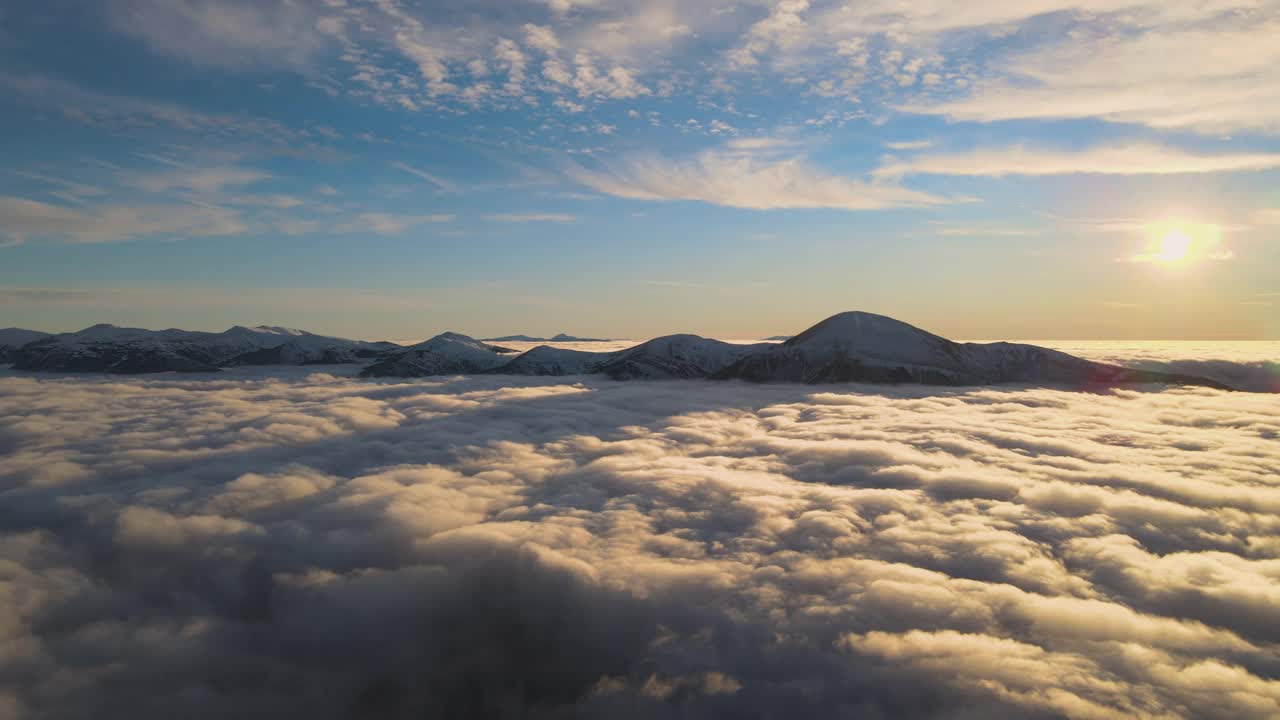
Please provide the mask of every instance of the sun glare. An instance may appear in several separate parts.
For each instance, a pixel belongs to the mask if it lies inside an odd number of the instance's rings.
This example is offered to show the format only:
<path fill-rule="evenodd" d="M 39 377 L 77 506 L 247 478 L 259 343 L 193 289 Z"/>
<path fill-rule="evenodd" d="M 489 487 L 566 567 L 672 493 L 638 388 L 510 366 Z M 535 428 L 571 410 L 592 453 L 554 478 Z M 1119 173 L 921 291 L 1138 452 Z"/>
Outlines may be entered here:
<path fill-rule="evenodd" d="M 1168 232 L 1159 240 L 1157 251 L 1154 256 L 1155 260 L 1168 263 L 1183 261 L 1187 259 L 1194 243 L 1193 238 L 1184 231 L 1175 229 Z"/>
<path fill-rule="evenodd" d="M 1167 221 L 1146 225 L 1146 243 L 1144 251 L 1132 257 L 1132 261 L 1143 261 L 1172 266 L 1190 264 L 1205 260 L 1222 260 L 1231 258 L 1231 253 L 1222 247 L 1222 228 L 1215 224 Z"/>

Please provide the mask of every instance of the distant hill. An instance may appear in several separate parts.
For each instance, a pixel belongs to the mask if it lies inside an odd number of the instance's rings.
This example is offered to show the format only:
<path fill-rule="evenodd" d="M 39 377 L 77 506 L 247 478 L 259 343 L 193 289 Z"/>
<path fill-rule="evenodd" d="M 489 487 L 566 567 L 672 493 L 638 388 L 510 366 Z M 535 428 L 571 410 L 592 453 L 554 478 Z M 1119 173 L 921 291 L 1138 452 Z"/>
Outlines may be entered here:
<path fill-rule="evenodd" d="M 119 374 L 134 374 L 172 371 L 181 372 L 214 372 L 223 366 L 284 364 L 291 365 L 349 363 L 371 358 L 398 346 L 391 343 L 358 341 L 319 335 L 300 330 L 271 326 L 235 326 L 221 333 L 200 332 L 175 329 L 153 330 L 98 324 L 77 332 L 44 336 L 9 352 L 15 369 L 74 372 L 103 372 Z"/>
<path fill-rule="evenodd" d="M 528 336 L 520 334 L 491 338 L 482 339 L 483 342 L 611 342 L 611 339 L 595 338 L 583 338 L 561 333 L 549 338 Z"/>

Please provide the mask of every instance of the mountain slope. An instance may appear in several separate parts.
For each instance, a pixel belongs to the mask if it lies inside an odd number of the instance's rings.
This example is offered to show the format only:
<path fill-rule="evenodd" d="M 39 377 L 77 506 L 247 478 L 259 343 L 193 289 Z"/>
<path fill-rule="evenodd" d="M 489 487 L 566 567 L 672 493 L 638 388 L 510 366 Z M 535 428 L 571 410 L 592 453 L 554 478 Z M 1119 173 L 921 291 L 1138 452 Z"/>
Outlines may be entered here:
<path fill-rule="evenodd" d="M 716 379 L 739 379 L 760 382 L 834 383 L 838 382 L 909 383 L 948 385 L 978 385 L 1015 382 L 1067 385 L 1088 388 L 1144 382 L 1200 385 L 1228 389 L 1223 384 L 1202 378 L 1138 371 L 1084 360 L 1061 352 L 1030 345 L 1010 343 L 956 343 L 897 320 L 865 312 L 846 312 L 828 318 L 788 341 L 740 359 L 716 373 Z"/>
<path fill-rule="evenodd" d="M 520 334 L 484 339 L 483 342 L 611 342 L 607 339 L 595 338 L 583 338 L 572 336 L 564 333 L 560 333 L 550 338 L 537 337 Z"/>
<path fill-rule="evenodd" d="M 49 336 L 49 333 L 13 327 L 0 329 L 0 363 L 6 363 L 11 362 L 14 351 L 25 345 Z"/>
<path fill-rule="evenodd" d="M 170 329 L 157 331 L 100 324 L 77 332 L 48 336 L 13 352 L 14 367 L 23 370 L 131 373 L 213 371 L 226 364 L 306 364 L 329 362 L 351 362 L 361 356 L 371 356 L 387 350 L 390 344 L 349 340 L 318 335 L 303 331 L 269 326 L 249 327 L 237 326 L 220 333 L 199 332 Z"/>
<path fill-rule="evenodd" d="M 70 339 L 58 335 L 26 345 L 13 353 L 14 369 L 69 372 L 103 372 L 119 374 L 136 374 L 162 372 L 218 372 L 214 359 L 203 347 L 185 340 L 144 338 L 106 340 L 89 337 Z"/>
<path fill-rule="evenodd" d="M 738 345 L 692 335 L 675 335 L 657 338 L 636 346 L 616 352 L 600 353 L 541 345 L 517 356 L 510 357 L 511 350 L 490 345 L 464 335 L 445 333 L 426 342 L 385 356 L 362 373 L 366 377 L 396 376 L 413 377 L 446 374 L 475 373 L 550 376 L 602 373 L 619 380 L 652 379 L 704 378 L 747 354 L 761 350 L 769 345 Z"/>
<path fill-rule="evenodd" d="M 399 351 L 390 352 L 361 372 L 361 377 L 421 377 L 435 375 L 475 373 L 493 369 L 509 361 L 513 350 L 488 344 L 458 333 L 447 332 Z"/>
<path fill-rule="evenodd" d="M 221 363 L 225 367 L 261 365 L 307 365 L 355 363 L 377 357 L 400 347 L 390 343 L 383 347 L 378 343 L 379 347 L 349 346 L 309 346 L 303 343 L 291 341 L 278 346 L 259 349 L 237 355 Z"/>
<path fill-rule="evenodd" d="M 595 369 L 616 380 L 644 379 L 683 379 L 708 377 L 742 357 L 762 350 L 766 345 L 739 345 L 693 335 L 682 334 L 656 338 L 637 346 L 611 354 L 610 358 Z"/>
<path fill-rule="evenodd" d="M 526 351 L 509 362 L 486 372 L 494 374 L 508 374 L 542 376 L 556 376 L 589 374 L 595 372 L 597 367 L 614 356 L 614 353 L 599 353 L 567 349 L 541 345 Z"/>

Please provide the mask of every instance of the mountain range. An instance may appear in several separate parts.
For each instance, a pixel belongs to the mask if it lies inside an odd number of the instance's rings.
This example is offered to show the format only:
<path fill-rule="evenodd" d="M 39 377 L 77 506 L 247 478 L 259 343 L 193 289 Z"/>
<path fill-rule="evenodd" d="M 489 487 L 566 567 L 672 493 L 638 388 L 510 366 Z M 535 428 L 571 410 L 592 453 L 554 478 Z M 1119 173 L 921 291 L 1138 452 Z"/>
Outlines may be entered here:
<path fill-rule="evenodd" d="M 611 342 L 611 339 L 599 338 L 587 338 L 572 336 L 564 333 L 560 333 L 550 338 L 528 336 L 519 334 L 493 338 L 484 339 L 483 342 Z"/>
<path fill-rule="evenodd" d="M 713 379 L 738 379 L 757 382 L 849 383 L 914 383 L 936 385 L 978 385 L 1020 383 L 1105 387 L 1138 383 L 1186 384 L 1231 389 L 1213 380 L 1193 376 L 1136 370 L 1082 359 L 1063 352 L 1032 345 L 1003 342 L 985 343 L 957 343 L 888 317 L 862 312 L 848 312 L 835 315 L 782 343 L 769 345 L 761 352 L 749 354 L 713 373 Z"/>
<path fill-rule="evenodd" d="M 365 377 L 408 377 L 471 373 L 548 376 L 602 374 L 616 380 L 651 379 L 736 379 L 754 382 L 840 383 L 912 383 L 953 386 L 1025 383 L 1097 388 L 1139 383 L 1200 385 L 1229 390 L 1224 384 L 1202 377 L 1137 370 L 1089 361 L 1051 349 L 1016 343 L 956 343 L 892 318 L 863 312 L 840 313 L 781 343 L 733 344 L 694 335 L 666 335 L 627 349 L 611 352 L 593 352 L 542 345 L 520 353 L 452 332 L 386 355 L 363 371 Z"/>
<path fill-rule="evenodd" d="M 9 346 L 5 354 L 15 369 L 73 372 L 101 372 L 131 374 L 172 371 L 183 372 L 215 372 L 221 367 L 250 365 L 346 363 L 369 359 L 399 346 L 392 343 L 350 340 L 319 335 L 299 330 L 272 326 L 234 327 L 220 333 L 215 333 L 170 329 L 157 331 L 100 324 L 76 332 L 50 335 L 41 333 L 35 339 L 15 347 Z M 20 335 L 6 330 L 0 341 L 12 335 L 20 339 Z"/>
<path fill-rule="evenodd" d="M 174 330 L 152 331 L 99 324 L 76 333 L 53 335 L 11 329 L 0 332 L 0 348 L 29 336 L 35 339 L 7 352 L 16 369 L 129 373 L 173 371 L 211 371 L 234 365 L 295 365 L 371 361 L 360 374 L 365 377 L 416 377 L 463 374 L 498 374 L 552 376 L 599 374 L 618 380 L 649 379 L 701 379 L 812 383 L 911 383 L 958 386 L 1009 383 L 1042 384 L 1092 389 L 1139 383 L 1198 385 L 1222 389 L 1232 388 L 1203 377 L 1147 371 L 1094 362 L 1043 347 L 1013 343 L 957 343 L 886 316 L 854 311 L 838 314 L 781 343 L 734 344 L 695 335 L 669 335 L 614 352 L 594 352 L 543 345 L 521 352 L 450 331 L 411 346 L 340 339 L 275 326 L 234 327 L 220 334 Z"/>

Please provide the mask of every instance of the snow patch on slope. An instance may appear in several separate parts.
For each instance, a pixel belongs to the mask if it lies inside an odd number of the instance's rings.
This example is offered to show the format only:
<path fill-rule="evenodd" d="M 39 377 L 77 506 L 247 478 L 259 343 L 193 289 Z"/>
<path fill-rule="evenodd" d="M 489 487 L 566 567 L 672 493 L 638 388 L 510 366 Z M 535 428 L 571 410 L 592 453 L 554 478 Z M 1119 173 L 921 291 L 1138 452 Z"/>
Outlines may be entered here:
<path fill-rule="evenodd" d="M 458 333 L 447 332 L 398 352 L 392 352 L 366 369 L 361 376 L 368 377 L 420 377 L 433 375 L 477 373 L 493 369 L 507 362 L 514 351 L 507 348 L 488 344 Z"/>

